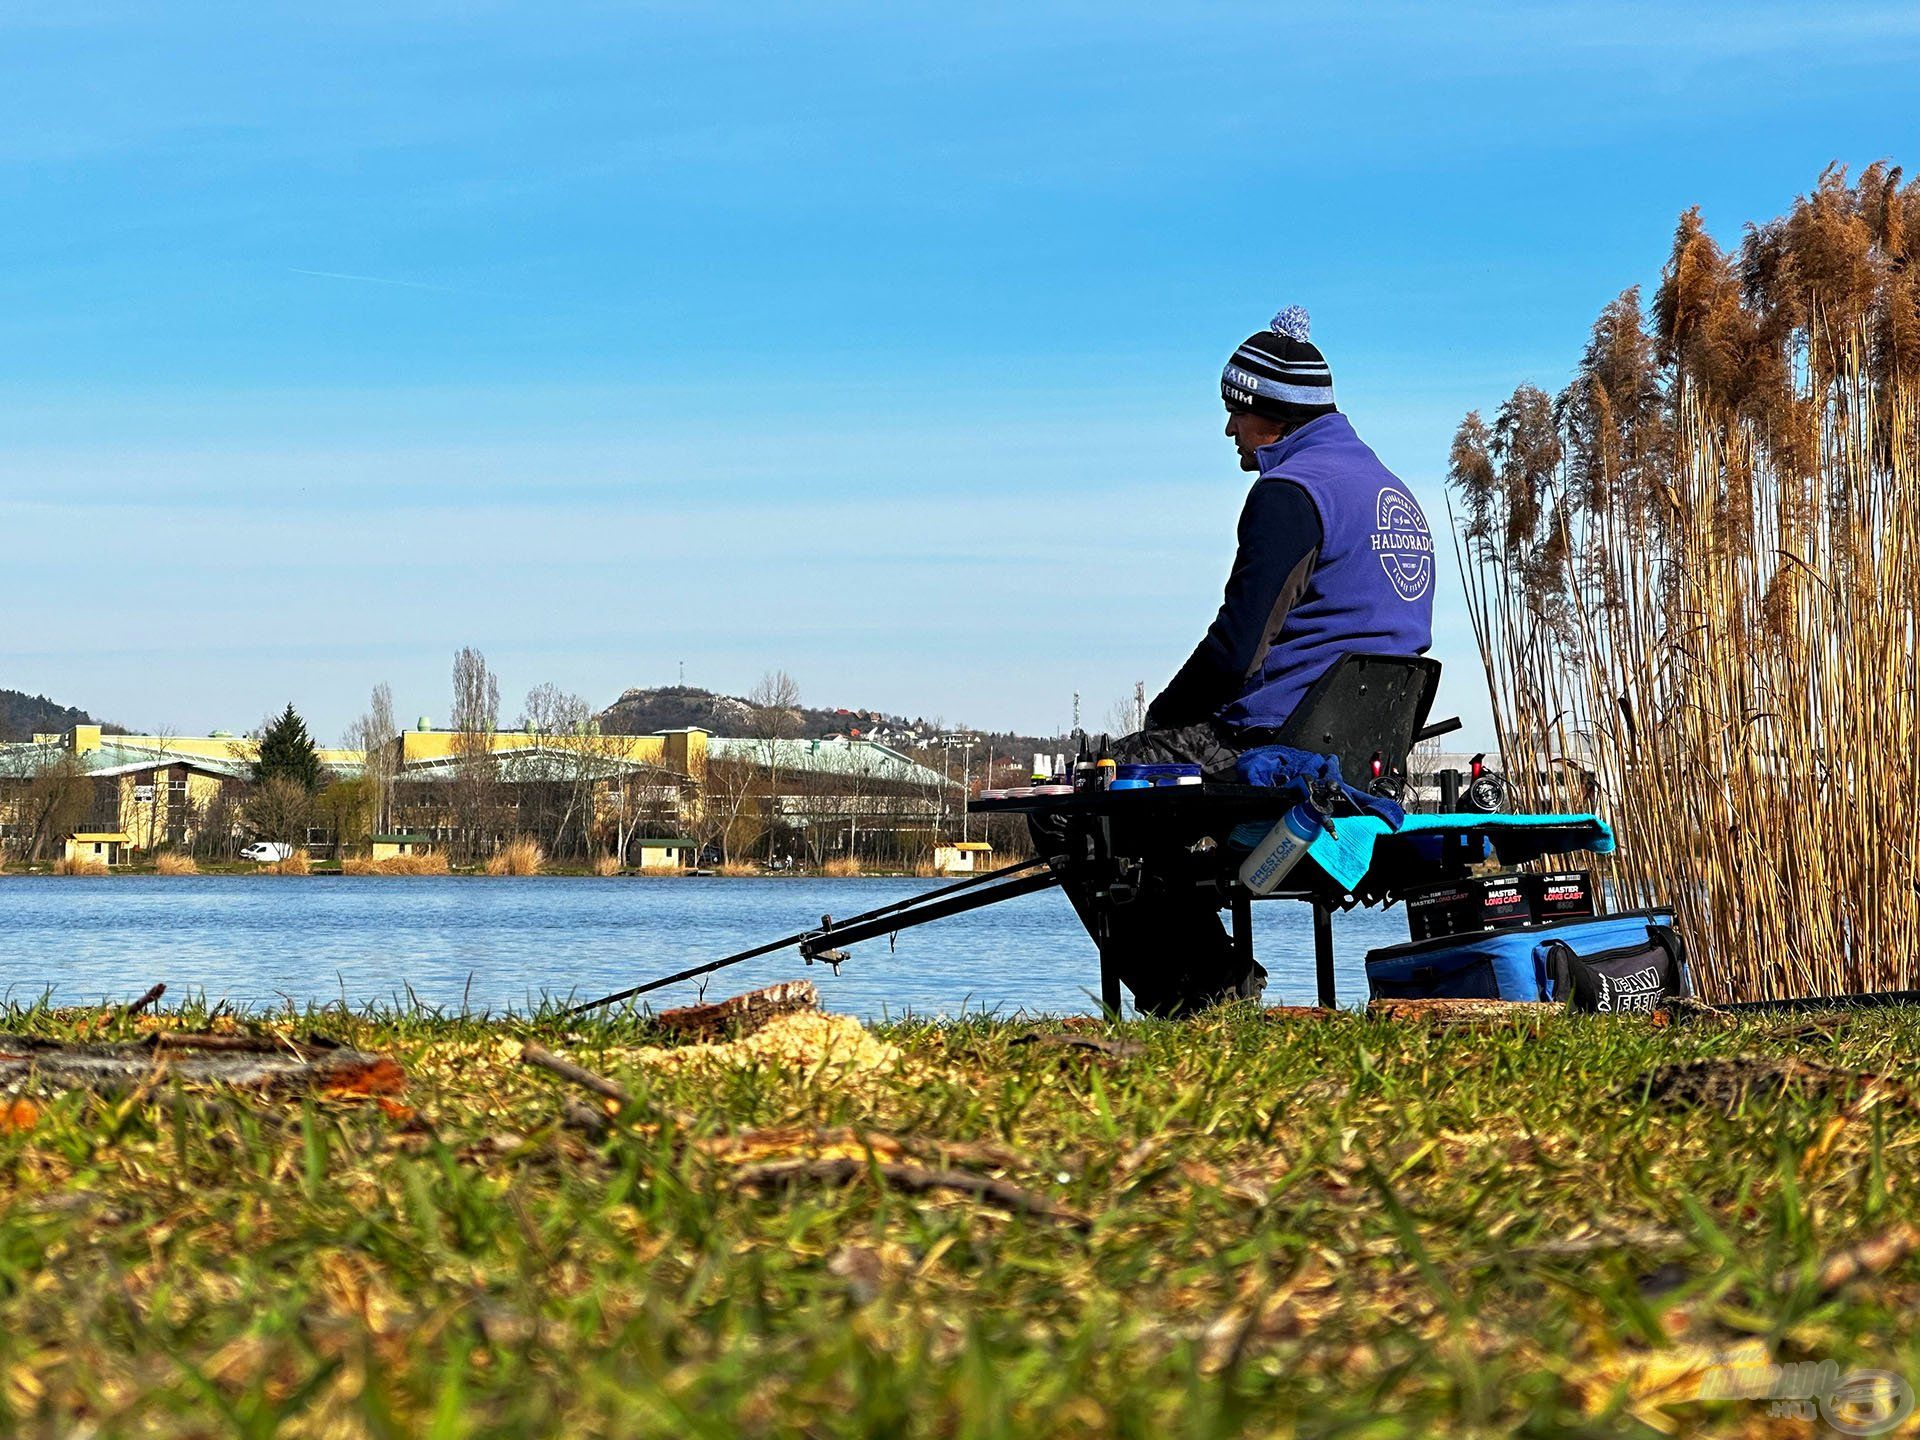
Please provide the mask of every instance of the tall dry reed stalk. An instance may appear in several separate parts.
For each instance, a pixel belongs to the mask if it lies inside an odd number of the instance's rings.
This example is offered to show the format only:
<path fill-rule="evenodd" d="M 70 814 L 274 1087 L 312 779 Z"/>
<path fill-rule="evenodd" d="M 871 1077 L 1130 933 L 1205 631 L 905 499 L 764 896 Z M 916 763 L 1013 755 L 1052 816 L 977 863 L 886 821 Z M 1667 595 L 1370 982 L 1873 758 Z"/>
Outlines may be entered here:
<path fill-rule="evenodd" d="M 619 857 L 609 854 L 604 854 L 595 857 L 592 863 L 592 874 L 603 877 L 619 876 L 623 868 Z"/>
<path fill-rule="evenodd" d="M 171 853 L 164 853 L 156 856 L 154 860 L 155 874 L 168 876 L 197 875 L 199 871 L 196 861 L 192 857 Z"/>
<path fill-rule="evenodd" d="M 258 873 L 264 874 L 305 876 L 311 874 L 311 860 L 309 852 L 304 849 L 296 849 L 290 856 L 283 860 L 267 863 L 259 867 Z"/>
<path fill-rule="evenodd" d="M 105 863 L 89 858 L 71 858 L 63 857 L 53 862 L 52 874 L 61 875 L 96 877 L 106 876 L 111 872 Z"/>
<path fill-rule="evenodd" d="M 1625 903 L 1676 905 L 1702 993 L 1721 1000 L 1914 988 L 1920 959 L 1920 294 L 1920 187 L 1877 165 L 1852 185 L 1833 169 L 1781 219 L 1753 229 L 1736 255 L 1720 250 L 1692 211 L 1683 218 L 1649 319 L 1631 290 L 1604 310 L 1572 384 L 1556 399 L 1523 385 L 1488 424 L 1470 414 L 1455 439 L 1449 483 L 1461 511 L 1461 564 L 1510 784 L 1527 808 L 1603 810 L 1621 839 L 1610 877 Z"/>
<path fill-rule="evenodd" d="M 862 864 L 857 856 L 838 856 L 824 860 L 819 870 L 823 876 L 835 878 L 846 878 L 859 876 L 862 872 Z"/>
<path fill-rule="evenodd" d="M 486 861 L 485 872 L 491 876 L 530 876 L 542 874 L 545 863 L 545 854 L 541 846 L 532 837 L 516 836 Z"/>

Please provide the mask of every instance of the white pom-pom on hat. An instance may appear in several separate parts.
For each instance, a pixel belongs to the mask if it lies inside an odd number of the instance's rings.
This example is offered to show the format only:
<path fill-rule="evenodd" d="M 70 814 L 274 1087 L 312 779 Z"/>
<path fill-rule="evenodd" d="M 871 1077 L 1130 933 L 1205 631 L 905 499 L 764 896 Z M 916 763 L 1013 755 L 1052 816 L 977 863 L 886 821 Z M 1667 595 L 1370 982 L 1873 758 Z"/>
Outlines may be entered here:
<path fill-rule="evenodd" d="M 1306 309 L 1298 305 L 1291 305 L 1284 308 L 1275 315 L 1270 323 L 1270 328 L 1274 333 L 1301 343 L 1307 343 L 1310 335 L 1310 318 Z"/>

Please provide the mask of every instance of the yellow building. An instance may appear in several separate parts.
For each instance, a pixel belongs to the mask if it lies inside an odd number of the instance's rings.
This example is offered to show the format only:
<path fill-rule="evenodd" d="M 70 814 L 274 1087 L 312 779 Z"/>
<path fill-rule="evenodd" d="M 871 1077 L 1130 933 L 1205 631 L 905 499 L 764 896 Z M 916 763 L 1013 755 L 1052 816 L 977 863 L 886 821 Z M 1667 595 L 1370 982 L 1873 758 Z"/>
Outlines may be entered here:
<path fill-rule="evenodd" d="M 584 731 L 552 734 L 532 730 L 496 731 L 473 739 L 484 739 L 486 754 L 505 757 L 522 750 L 566 751 L 630 763 L 653 766 L 698 779 L 706 769 L 708 731 L 696 728 L 667 731 L 646 735 L 603 734 L 595 726 Z M 423 718 L 416 728 L 400 733 L 390 744 L 389 765 L 397 771 L 460 758 L 471 741 L 464 731 L 429 728 Z M 366 758 L 359 752 L 337 752 L 358 766 Z M 322 763 L 330 763 L 322 751 Z"/>
<path fill-rule="evenodd" d="M 164 734 L 104 734 L 101 725 L 76 726 L 66 737 L 35 737 L 36 742 L 51 739 L 63 739 L 74 753 L 85 756 L 108 746 L 120 750 L 136 750 L 170 758 L 210 761 L 222 766 L 250 766 L 259 756 L 258 742 L 252 738 L 216 731 L 206 736 L 183 736 Z M 322 766 L 355 769 L 364 763 L 364 751 L 339 748 L 318 748 L 317 753 Z"/>
<path fill-rule="evenodd" d="M 690 838 L 643 837 L 630 842 L 629 853 L 631 863 L 644 870 L 679 869 L 689 867 L 693 864 L 694 844 Z"/>
<path fill-rule="evenodd" d="M 935 846 L 933 863 L 936 872 L 943 875 L 961 876 L 982 873 L 991 865 L 992 845 L 986 842 L 959 841 Z"/>
<path fill-rule="evenodd" d="M 0 833 L 15 852 L 64 853 L 66 857 L 120 864 L 164 847 L 189 846 L 209 819 L 223 824 L 224 802 L 236 801 L 245 776 L 246 764 L 229 758 L 210 758 L 154 745 L 155 737 L 103 736 L 98 726 L 82 726 L 65 736 L 39 736 L 24 744 L 0 745 Z M 62 798 L 51 798 L 47 786 L 67 787 Z"/>
<path fill-rule="evenodd" d="M 85 831 L 71 834 L 64 840 L 63 857 L 69 861 L 89 861 L 111 866 L 123 864 L 129 837 L 125 832 L 101 832 Z"/>
<path fill-rule="evenodd" d="M 77 857 L 123 864 L 161 848 L 192 846 L 210 820 L 221 835 L 240 833 L 239 804 L 260 751 L 257 740 L 238 735 L 107 734 L 100 725 L 81 725 L 62 735 L 38 735 L 24 744 L 0 745 L 0 841 L 57 853 L 70 831 L 36 837 L 19 823 L 23 798 L 34 779 L 72 755 L 93 785 L 84 820 L 70 828 Z M 511 788 L 589 774 L 597 778 L 593 820 L 624 831 L 649 816 L 653 824 L 685 825 L 706 769 L 708 732 L 695 728 L 639 736 L 603 734 L 595 726 L 575 732 L 497 731 L 480 736 L 484 754 L 503 763 L 499 777 Z M 449 822 L 439 783 L 456 777 L 472 738 L 460 731 L 431 729 L 424 721 L 382 746 L 379 771 L 422 803 L 384 818 L 393 830 L 441 829 Z M 322 765 L 340 779 L 366 774 L 369 756 L 356 749 L 326 748 L 316 751 Z M 649 866 L 683 863 L 682 841 L 660 841 L 639 862 Z M 380 846 L 374 858 L 414 852 Z"/>
<path fill-rule="evenodd" d="M 427 835 L 408 833 L 376 834 L 369 837 L 370 858 L 375 862 L 396 858 L 434 853 L 435 842 Z"/>

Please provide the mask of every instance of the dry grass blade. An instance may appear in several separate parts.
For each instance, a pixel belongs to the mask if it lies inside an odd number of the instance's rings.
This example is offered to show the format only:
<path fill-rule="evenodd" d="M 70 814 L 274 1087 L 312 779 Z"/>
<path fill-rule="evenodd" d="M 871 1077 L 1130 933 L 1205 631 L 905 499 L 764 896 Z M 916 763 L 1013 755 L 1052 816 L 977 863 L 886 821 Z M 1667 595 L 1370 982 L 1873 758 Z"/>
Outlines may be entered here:
<path fill-rule="evenodd" d="M 891 1187 L 915 1194 L 946 1192 L 963 1194 L 1012 1212 L 1052 1221 L 1083 1232 L 1091 1228 L 1091 1218 L 1007 1182 L 961 1170 L 928 1168 L 904 1162 L 868 1161 L 850 1157 L 831 1158 L 793 1158 L 743 1166 L 732 1175 L 734 1185 L 747 1189 L 782 1188 L 805 1183 L 842 1187 L 872 1173 Z"/>

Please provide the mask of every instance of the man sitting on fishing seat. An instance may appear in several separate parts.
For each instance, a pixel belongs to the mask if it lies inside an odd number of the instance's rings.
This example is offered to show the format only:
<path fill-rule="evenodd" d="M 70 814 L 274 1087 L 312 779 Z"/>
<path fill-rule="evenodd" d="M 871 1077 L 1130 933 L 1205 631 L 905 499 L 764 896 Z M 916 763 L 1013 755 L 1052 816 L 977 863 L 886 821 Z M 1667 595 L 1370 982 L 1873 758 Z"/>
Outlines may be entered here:
<path fill-rule="evenodd" d="M 1309 338 L 1308 314 L 1294 305 L 1238 347 L 1223 370 L 1226 433 L 1236 444 L 1241 470 L 1257 473 L 1239 518 L 1237 550 L 1221 607 L 1203 639 L 1148 709 L 1145 728 L 1114 743 L 1110 753 L 1121 763 L 1199 763 L 1207 780 L 1234 781 L 1240 753 L 1271 742 L 1315 681 L 1348 652 L 1419 655 L 1430 647 L 1434 555 L 1427 521 L 1408 488 L 1389 471 L 1335 407 L 1330 367 Z M 1149 888 L 1113 915 L 1112 957 L 1138 1008 L 1148 1013 L 1176 1013 L 1216 1001 L 1261 993 L 1265 971 L 1238 958 L 1211 899 L 1193 885 Z M 1085 896 L 1072 896 L 1084 920 L 1089 913 Z"/>

